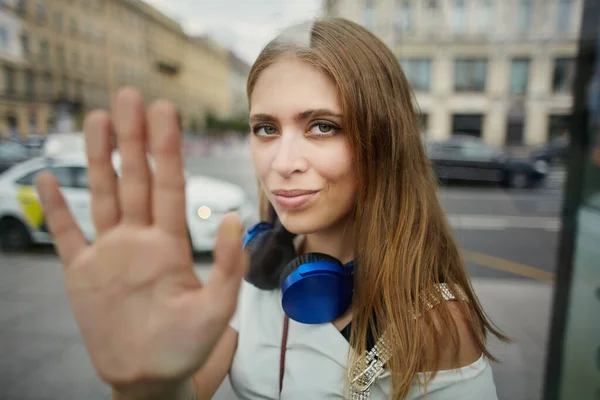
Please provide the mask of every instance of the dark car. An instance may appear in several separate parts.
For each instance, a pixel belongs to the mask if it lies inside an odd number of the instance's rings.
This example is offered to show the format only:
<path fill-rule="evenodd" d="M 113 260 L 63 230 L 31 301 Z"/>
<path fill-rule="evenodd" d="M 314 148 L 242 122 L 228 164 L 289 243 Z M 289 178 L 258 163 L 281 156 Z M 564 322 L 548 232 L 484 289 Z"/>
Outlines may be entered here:
<path fill-rule="evenodd" d="M 567 154 L 570 142 L 568 136 L 559 136 L 554 138 L 547 144 L 536 148 L 532 151 L 531 155 L 532 159 L 542 160 L 546 161 L 550 165 L 566 162 Z"/>
<path fill-rule="evenodd" d="M 18 142 L 10 140 L 0 140 L 0 174 L 14 165 L 22 162 L 27 160 L 32 157 L 33 151 L 26 146 Z"/>
<path fill-rule="evenodd" d="M 455 135 L 446 140 L 438 141 L 428 141 L 426 146 L 428 155 L 438 177 L 442 181 L 458 180 L 463 181 L 495 182 L 510 187 L 521 189 L 538 185 L 544 181 L 548 172 L 548 164 L 542 160 L 532 160 L 518 158 L 497 150 L 475 137 L 464 135 Z"/>

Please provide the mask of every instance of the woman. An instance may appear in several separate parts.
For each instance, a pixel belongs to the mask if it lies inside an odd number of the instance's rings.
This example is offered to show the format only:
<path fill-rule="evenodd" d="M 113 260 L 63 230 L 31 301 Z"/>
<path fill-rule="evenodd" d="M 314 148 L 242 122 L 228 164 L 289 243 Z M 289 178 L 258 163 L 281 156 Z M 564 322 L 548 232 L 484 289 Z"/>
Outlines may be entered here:
<path fill-rule="evenodd" d="M 168 102 L 153 103 L 144 119 L 142 101 L 133 89 L 123 89 L 117 97 L 112 115 L 93 111 L 85 125 L 93 217 L 99 234 L 94 244 L 87 244 L 69 213 L 52 176 L 44 173 L 38 180 L 39 193 L 63 263 L 70 301 L 93 364 L 100 377 L 114 388 L 115 398 L 149 399 L 210 398 L 228 373 L 236 393 L 244 399 L 396 398 L 415 399 L 427 394 L 429 399 L 496 399 L 485 342 L 487 333 L 505 339 L 487 320 L 475 296 L 436 195 L 436 186 L 420 140 L 418 119 L 409 85 L 396 58 L 382 42 L 360 26 L 338 18 L 288 29 L 264 49 L 251 70 L 248 82 L 252 155 L 262 194 L 262 218 L 273 225 L 258 243 L 249 247 L 250 267 L 234 317 L 240 282 L 248 267 L 242 248 L 242 225 L 237 215 L 225 215 L 217 234 L 211 283 L 203 287 L 193 272 L 186 227 L 184 182 L 176 115 Z M 351 287 L 332 286 L 330 292 L 349 294 L 350 302 L 336 313 L 321 319 L 329 289 L 316 286 L 302 298 L 286 303 L 291 277 L 298 266 L 286 265 L 298 254 L 332 258 L 339 263 L 338 275 L 348 273 Z M 110 124 L 114 126 L 122 159 L 121 179 L 116 180 L 110 162 Z M 151 175 L 145 156 L 147 141 L 156 163 Z M 310 313 L 292 303 L 316 306 Z"/>

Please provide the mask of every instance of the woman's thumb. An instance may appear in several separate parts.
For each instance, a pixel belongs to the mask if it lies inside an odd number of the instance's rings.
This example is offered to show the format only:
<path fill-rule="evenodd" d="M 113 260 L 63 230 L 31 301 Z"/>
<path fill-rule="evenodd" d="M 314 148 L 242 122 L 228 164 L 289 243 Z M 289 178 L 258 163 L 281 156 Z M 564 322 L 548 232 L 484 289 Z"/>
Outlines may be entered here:
<path fill-rule="evenodd" d="M 215 295 L 219 296 L 226 302 L 233 301 L 232 306 L 235 307 L 237 296 L 242 278 L 247 274 L 248 262 L 247 257 L 242 248 L 243 242 L 244 226 L 238 214 L 236 213 L 228 213 L 222 220 L 217 232 L 215 247 L 213 253 L 214 265 L 207 288 L 211 291 L 216 291 Z"/>

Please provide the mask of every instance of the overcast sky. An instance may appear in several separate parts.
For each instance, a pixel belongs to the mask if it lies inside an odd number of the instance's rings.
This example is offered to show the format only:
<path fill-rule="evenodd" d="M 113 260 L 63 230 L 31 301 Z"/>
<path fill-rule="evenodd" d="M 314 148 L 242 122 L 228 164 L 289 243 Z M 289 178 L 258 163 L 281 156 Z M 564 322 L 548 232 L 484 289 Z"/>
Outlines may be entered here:
<path fill-rule="evenodd" d="M 231 49 L 250 64 L 254 61 L 261 49 L 279 30 L 289 25 L 319 16 L 322 0 L 144 0 L 148 3 L 156 7 L 170 17 L 180 22 L 188 34 L 209 34 L 227 47 Z"/>

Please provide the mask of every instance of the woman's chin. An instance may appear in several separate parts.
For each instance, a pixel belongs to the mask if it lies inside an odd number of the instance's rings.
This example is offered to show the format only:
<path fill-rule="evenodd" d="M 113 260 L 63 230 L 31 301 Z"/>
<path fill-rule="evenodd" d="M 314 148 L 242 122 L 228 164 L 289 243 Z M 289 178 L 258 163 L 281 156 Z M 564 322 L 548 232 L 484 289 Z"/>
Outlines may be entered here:
<path fill-rule="evenodd" d="M 284 212 L 278 215 L 279 219 L 283 226 L 290 232 L 299 235 L 304 235 L 320 231 L 326 227 L 321 223 L 313 218 L 310 217 L 304 213 L 288 213 Z"/>
<path fill-rule="evenodd" d="M 342 221 L 346 221 L 347 217 L 332 218 L 333 214 L 329 212 L 325 213 L 316 213 L 315 210 L 306 210 L 306 211 L 290 213 L 284 211 L 278 214 L 279 219 L 283 226 L 290 232 L 299 235 L 305 235 L 327 231 L 336 226 L 342 225 Z"/>

